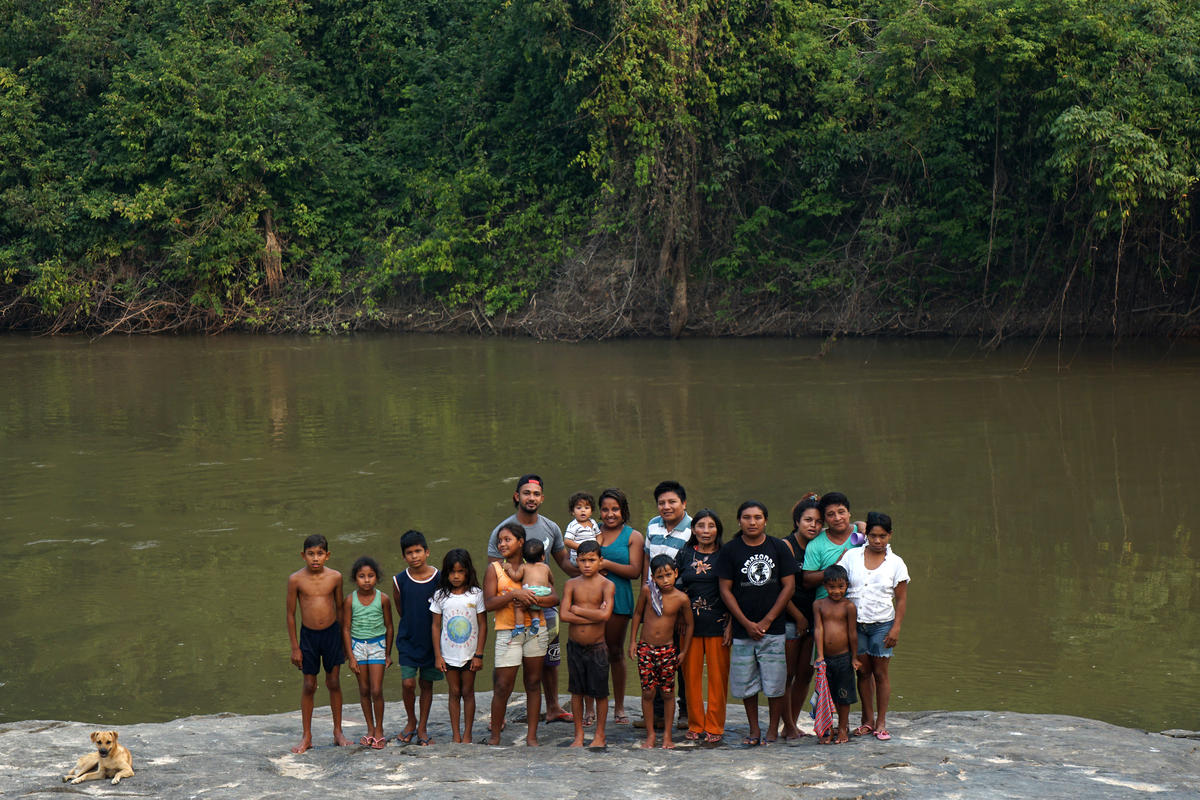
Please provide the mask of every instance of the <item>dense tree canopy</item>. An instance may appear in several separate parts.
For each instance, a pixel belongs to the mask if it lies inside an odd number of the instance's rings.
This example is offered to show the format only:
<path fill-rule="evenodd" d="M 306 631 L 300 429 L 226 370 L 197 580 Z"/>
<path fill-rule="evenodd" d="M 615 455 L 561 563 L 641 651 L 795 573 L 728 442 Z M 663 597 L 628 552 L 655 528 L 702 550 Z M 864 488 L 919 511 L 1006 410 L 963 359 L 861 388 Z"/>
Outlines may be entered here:
<path fill-rule="evenodd" d="M 1197 314 L 1196 217 L 1188 196 L 1200 173 L 1200 6 L 1179 0 L 757 0 L 315 0 L 309 4 L 269 0 L 0 0 L 0 278 L 0 326 L 57 330 L 291 330 L 468 325 L 564 336 L 699 332 L 977 330 L 990 336 L 1060 327 L 1091 331 L 1188 330 Z"/>

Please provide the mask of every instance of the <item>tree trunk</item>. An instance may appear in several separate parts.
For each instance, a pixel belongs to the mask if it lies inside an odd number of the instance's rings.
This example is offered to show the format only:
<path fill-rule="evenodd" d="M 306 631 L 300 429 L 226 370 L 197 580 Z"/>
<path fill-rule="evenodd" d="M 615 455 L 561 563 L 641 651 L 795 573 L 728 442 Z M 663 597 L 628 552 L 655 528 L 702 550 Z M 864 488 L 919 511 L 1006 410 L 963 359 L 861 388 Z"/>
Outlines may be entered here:
<path fill-rule="evenodd" d="M 265 231 L 265 240 L 261 261 L 269 293 L 273 296 L 277 294 L 283 284 L 283 277 L 281 265 L 281 248 L 274 231 L 273 218 L 270 210 L 262 212 L 262 218 Z"/>

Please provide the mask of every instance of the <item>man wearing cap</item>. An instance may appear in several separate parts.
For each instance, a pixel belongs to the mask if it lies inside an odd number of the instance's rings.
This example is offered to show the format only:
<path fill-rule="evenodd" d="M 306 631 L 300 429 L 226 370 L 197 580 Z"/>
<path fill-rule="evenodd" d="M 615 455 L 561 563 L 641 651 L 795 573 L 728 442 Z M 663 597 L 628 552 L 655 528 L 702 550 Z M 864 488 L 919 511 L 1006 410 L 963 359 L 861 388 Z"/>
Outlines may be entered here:
<path fill-rule="evenodd" d="M 526 474 L 518 478 L 513 497 L 515 513 L 498 524 L 489 537 L 488 546 L 488 562 L 500 561 L 502 557 L 497 545 L 500 527 L 514 521 L 525 527 L 527 540 L 535 538 L 542 542 L 546 553 L 552 555 L 566 574 L 573 577 L 579 575 L 578 568 L 571 562 L 560 527 L 551 520 L 539 514 L 538 510 L 544 499 L 542 478 L 535 474 Z M 547 627 L 551 636 L 542 674 L 543 691 L 546 699 L 546 721 L 574 722 L 574 715 L 562 708 L 558 700 L 558 667 L 561 662 L 557 610 L 553 607 L 544 609 Z"/>

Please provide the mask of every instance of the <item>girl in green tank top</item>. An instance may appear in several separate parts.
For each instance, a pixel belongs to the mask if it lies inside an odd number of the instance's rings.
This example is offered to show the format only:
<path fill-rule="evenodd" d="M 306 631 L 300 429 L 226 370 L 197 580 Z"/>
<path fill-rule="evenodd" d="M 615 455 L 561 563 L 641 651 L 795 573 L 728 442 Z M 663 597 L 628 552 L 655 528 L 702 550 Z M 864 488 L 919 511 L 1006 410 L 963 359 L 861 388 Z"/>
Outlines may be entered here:
<path fill-rule="evenodd" d="M 391 662 L 391 647 L 393 639 L 393 625 L 390 598 L 376 588 L 381 570 L 373 558 L 362 556 L 354 564 L 351 573 L 357 588 L 344 599 L 343 619 L 350 621 L 341 628 L 349 666 L 358 679 L 361 706 L 368 731 L 359 741 L 360 745 L 380 750 L 387 744 L 383 729 L 384 702 L 382 684 L 385 669 Z"/>

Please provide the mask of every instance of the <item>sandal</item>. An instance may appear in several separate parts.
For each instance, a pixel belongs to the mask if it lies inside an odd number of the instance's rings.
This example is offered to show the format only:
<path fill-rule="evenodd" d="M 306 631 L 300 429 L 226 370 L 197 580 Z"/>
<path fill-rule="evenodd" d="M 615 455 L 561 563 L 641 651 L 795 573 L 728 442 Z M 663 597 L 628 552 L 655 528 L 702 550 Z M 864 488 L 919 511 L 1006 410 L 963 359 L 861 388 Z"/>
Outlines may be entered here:
<path fill-rule="evenodd" d="M 372 745 L 371 744 L 372 749 L 380 750 L 385 748 L 387 744 L 387 739 L 384 737 L 376 737 Z"/>
<path fill-rule="evenodd" d="M 370 736 L 363 736 L 358 740 L 358 744 L 365 747 L 372 747 L 375 741 L 374 737 Z"/>
<path fill-rule="evenodd" d="M 709 733 L 704 735 L 704 740 L 706 744 L 717 744 L 723 742 L 723 735 L 717 734 Z"/>
<path fill-rule="evenodd" d="M 685 739 L 692 741 L 698 741 L 701 737 L 701 733 L 689 730 L 685 735 Z"/>
<path fill-rule="evenodd" d="M 412 740 L 416 733 L 415 729 L 411 730 L 408 730 L 397 736 L 398 741 L 403 744 L 411 744 Z"/>
<path fill-rule="evenodd" d="M 852 736 L 858 737 L 870 734 L 874 732 L 874 728 L 870 725 L 864 723 L 852 731 Z"/>
<path fill-rule="evenodd" d="M 875 732 L 875 738 L 880 741 L 889 741 L 892 737 L 889 732 L 885 729 L 881 729 Z"/>
<path fill-rule="evenodd" d="M 432 737 L 422 737 L 418 736 L 417 741 L 418 745 L 423 747 L 431 745 L 433 742 Z"/>
<path fill-rule="evenodd" d="M 755 747 L 759 746 L 763 743 L 761 738 L 757 737 L 751 737 L 747 736 L 742 738 L 742 745 L 750 747 Z"/>
<path fill-rule="evenodd" d="M 617 724 L 630 724 L 630 717 L 626 714 L 618 714 L 614 713 L 613 721 Z"/>

